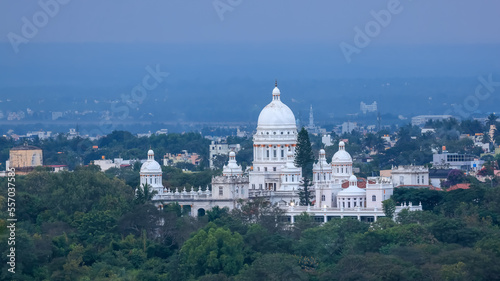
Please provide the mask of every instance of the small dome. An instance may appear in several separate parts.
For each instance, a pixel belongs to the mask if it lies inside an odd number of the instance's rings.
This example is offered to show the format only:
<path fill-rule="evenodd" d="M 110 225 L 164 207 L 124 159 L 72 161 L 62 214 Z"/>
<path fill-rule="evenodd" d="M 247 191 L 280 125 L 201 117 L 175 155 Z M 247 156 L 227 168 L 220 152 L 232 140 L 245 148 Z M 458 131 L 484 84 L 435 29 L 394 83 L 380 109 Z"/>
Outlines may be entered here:
<path fill-rule="evenodd" d="M 352 162 L 352 159 L 350 154 L 344 150 L 336 152 L 332 158 L 332 162 Z"/>
<path fill-rule="evenodd" d="M 235 157 L 236 155 L 234 151 L 232 151 L 229 153 L 229 157 Z"/>
<path fill-rule="evenodd" d="M 319 154 L 320 155 L 325 155 L 325 150 L 324 149 L 320 149 Z"/>
<path fill-rule="evenodd" d="M 161 167 L 158 162 L 154 160 L 154 151 L 150 149 L 148 152 L 148 157 L 147 161 L 142 164 L 140 172 L 143 173 L 160 173 L 162 172 Z"/>
<path fill-rule="evenodd" d="M 358 185 L 357 177 L 353 175 L 352 174 L 349 178 L 349 186 L 338 193 L 339 196 L 365 196 L 366 194 L 366 190 L 359 188 Z"/>
<path fill-rule="evenodd" d="M 280 91 L 278 87 L 276 86 L 273 90 L 272 94 L 275 95 L 280 95 Z"/>
<path fill-rule="evenodd" d="M 142 164 L 140 172 L 142 173 L 145 172 L 155 172 L 155 173 L 163 171 L 161 169 L 161 167 L 158 162 L 154 161 L 147 161 Z"/>
<path fill-rule="evenodd" d="M 340 141 L 339 144 L 339 150 L 333 155 L 332 159 L 332 163 L 344 162 L 352 163 L 352 158 L 350 154 L 346 151 L 345 150 L 345 143 L 342 141 Z"/>

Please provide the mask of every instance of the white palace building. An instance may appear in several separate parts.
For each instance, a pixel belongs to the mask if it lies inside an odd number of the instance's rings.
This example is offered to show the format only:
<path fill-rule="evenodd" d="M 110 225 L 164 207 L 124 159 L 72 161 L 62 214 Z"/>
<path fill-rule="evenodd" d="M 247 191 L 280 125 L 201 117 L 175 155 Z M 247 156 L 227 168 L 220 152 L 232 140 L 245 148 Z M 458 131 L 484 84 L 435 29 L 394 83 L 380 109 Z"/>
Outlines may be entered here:
<path fill-rule="evenodd" d="M 290 108 L 282 102 L 280 91 L 276 84 L 272 94 L 272 100 L 260 113 L 256 132 L 253 137 L 253 166 L 246 174 L 236 162 L 234 152 L 229 152 L 229 161 L 223 168 L 222 176 L 212 177 L 211 190 L 207 187 L 190 190 L 182 189 L 169 190 L 163 187 L 161 166 L 154 159 L 153 150 L 148 150 L 148 160 L 142 165 L 140 175 L 140 185 L 149 184 L 157 193 L 152 200 L 160 209 L 166 204 L 174 202 L 191 207 L 191 216 L 203 215 L 215 206 L 232 208 L 238 208 L 241 200 L 263 197 L 285 209 L 290 222 L 294 223 L 294 217 L 306 212 L 320 222 L 325 222 L 333 218 L 351 217 L 366 221 L 376 221 L 378 217 L 384 216 L 381 202 L 391 197 L 393 190 L 391 178 L 373 177 L 360 181 L 352 174 L 352 157 L 346 150 L 344 141 L 339 143 L 339 149 L 332 158 L 331 163 L 327 163 L 324 150 L 320 150 L 318 160 L 313 169 L 313 184 L 310 188 L 315 195 L 314 206 L 299 206 L 298 190 L 301 186 L 302 172 L 294 163 L 297 140 L 297 129 L 294 115 Z M 410 204 L 396 207 L 396 213 L 405 208 L 411 210 L 422 210 L 421 205 L 415 207 Z"/>

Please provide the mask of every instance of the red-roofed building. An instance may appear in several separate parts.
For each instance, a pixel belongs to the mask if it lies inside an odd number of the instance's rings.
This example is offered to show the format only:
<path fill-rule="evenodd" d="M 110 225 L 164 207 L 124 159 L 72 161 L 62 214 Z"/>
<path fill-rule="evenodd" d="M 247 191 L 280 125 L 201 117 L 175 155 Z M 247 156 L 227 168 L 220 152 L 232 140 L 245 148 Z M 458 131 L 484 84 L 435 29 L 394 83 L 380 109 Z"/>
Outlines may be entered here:
<path fill-rule="evenodd" d="M 449 191 L 461 189 L 470 189 L 470 183 L 461 183 L 454 185 L 450 187 L 447 189 L 445 190 L 448 191 Z"/>
<path fill-rule="evenodd" d="M 363 178 L 357 178 L 357 185 L 358 187 L 363 189 L 366 188 L 367 183 L 367 179 Z M 343 189 L 347 188 L 349 186 L 349 182 L 348 181 L 344 181 L 346 182 L 343 182 L 341 186 L 342 186 Z M 374 184 L 377 182 L 373 181 L 368 181 L 369 184 Z"/>

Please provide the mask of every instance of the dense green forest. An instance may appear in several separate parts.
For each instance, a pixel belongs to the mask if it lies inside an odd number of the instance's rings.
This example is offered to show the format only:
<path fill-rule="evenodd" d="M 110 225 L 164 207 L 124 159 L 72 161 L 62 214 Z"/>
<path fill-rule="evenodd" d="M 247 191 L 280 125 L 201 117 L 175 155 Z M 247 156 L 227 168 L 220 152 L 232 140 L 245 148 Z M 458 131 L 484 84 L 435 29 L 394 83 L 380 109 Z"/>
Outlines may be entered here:
<path fill-rule="evenodd" d="M 402 212 L 393 220 L 382 218 L 371 224 L 351 219 L 333 220 L 320 226 L 306 213 L 297 218 L 294 226 L 281 219 L 284 211 L 259 199 L 246 202 L 240 210 L 212 209 L 204 217 L 194 218 L 187 215 L 183 207 L 173 204 L 159 212 L 144 196 L 134 197 L 134 188 L 124 180 L 101 172 L 94 166 L 76 168 L 74 172 L 50 173 L 40 170 L 25 176 L 16 176 L 16 271 L 14 275 L 6 270 L 7 244 L 6 212 L 2 212 L 0 223 L 1 280 L 270 280 L 500 280 L 500 186 L 476 183 L 469 190 L 441 191 L 417 189 L 397 189 L 392 199 L 396 202 L 423 202 L 424 212 Z M 1 206 L 6 206 L 6 189 L 2 188 Z M 0 180 L 1 186 L 7 186 L 7 178 Z"/>

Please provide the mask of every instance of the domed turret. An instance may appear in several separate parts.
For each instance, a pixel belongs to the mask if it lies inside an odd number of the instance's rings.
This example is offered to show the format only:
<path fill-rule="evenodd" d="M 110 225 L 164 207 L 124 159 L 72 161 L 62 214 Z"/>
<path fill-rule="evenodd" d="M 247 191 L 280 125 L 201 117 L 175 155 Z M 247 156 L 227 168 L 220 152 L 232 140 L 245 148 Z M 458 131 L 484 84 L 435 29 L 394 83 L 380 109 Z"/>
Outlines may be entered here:
<path fill-rule="evenodd" d="M 324 149 L 319 150 L 319 157 L 318 162 L 313 165 L 313 183 L 317 184 L 321 183 L 322 184 L 327 184 L 331 181 L 332 171 L 330 166 L 326 161 L 326 153 Z"/>
<path fill-rule="evenodd" d="M 340 194 L 338 195 L 346 195 L 344 196 L 351 195 L 362 195 L 366 194 L 366 191 L 365 190 L 358 187 L 358 181 L 356 176 L 352 175 L 349 178 L 349 184 L 348 188 L 344 189 L 338 193 Z"/>
<path fill-rule="evenodd" d="M 288 128 L 296 130 L 295 117 L 291 109 L 280 100 L 280 91 L 276 84 L 272 92 L 272 100 L 261 112 L 258 119 L 258 129 L 284 129 Z"/>
<path fill-rule="evenodd" d="M 232 150 L 229 154 L 229 157 L 228 164 L 223 166 L 223 175 L 226 176 L 235 176 L 242 175 L 243 173 L 242 168 L 241 166 L 237 164 L 235 157 L 236 157 L 236 153 L 233 151 Z"/>
<path fill-rule="evenodd" d="M 340 141 L 339 144 L 339 150 L 333 155 L 332 159 L 332 163 L 340 163 L 338 162 L 345 163 L 352 163 L 352 158 L 350 154 L 346 151 L 345 150 L 345 143 L 342 141 Z"/>
<path fill-rule="evenodd" d="M 349 186 L 345 189 L 341 190 L 337 195 L 337 205 L 342 208 L 364 208 L 366 205 L 366 190 L 362 189 L 357 186 L 358 181 L 356 176 L 352 175 L 349 178 Z"/>
<path fill-rule="evenodd" d="M 339 150 L 333 155 L 331 164 L 332 168 L 333 176 L 335 183 L 341 183 L 346 180 L 348 180 L 350 175 L 352 175 L 352 160 L 351 156 L 345 149 L 345 144 L 342 140 L 339 143 Z"/>
<path fill-rule="evenodd" d="M 150 149 L 148 152 L 148 160 L 142 164 L 140 172 L 143 173 L 143 172 L 156 173 L 160 173 L 162 172 L 161 167 L 158 162 L 154 160 L 154 154 L 153 150 Z"/>
<path fill-rule="evenodd" d="M 162 171 L 161 167 L 158 162 L 154 160 L 154 152 L 150 149 L 148 152 L 148 159 L 142 164 L 140 172 L 140 185 L 143 186 L 147 184 L 153 188 L 153 190 L 159 191 L 163 189 L 162 180 Z"/>

